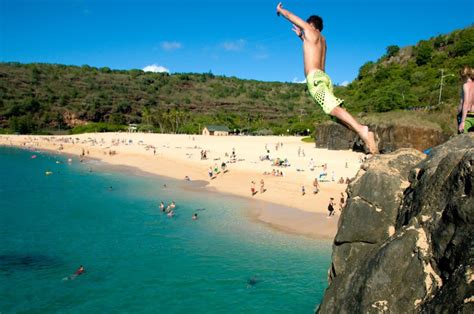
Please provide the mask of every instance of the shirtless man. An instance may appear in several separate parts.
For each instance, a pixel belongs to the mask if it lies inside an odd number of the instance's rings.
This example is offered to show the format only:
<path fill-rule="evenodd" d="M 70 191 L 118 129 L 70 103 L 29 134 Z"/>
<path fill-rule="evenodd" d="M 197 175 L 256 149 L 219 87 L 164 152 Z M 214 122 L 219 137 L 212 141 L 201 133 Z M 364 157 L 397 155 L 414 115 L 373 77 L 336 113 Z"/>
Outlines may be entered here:
<path fill-rule="evenodd" d="M 464 82 L 462 89 L 460 105 L 458 111 L 461 117 L 460 122 L 458 128 L 459 133 L 474 131 L 474 73 L 473 69 L 466 65 L 461 72 L 461 76 Z"/>
<path fill-rule="evenodd" d="M 317 104 L 321 106 L 324 112 L 333 116 L 338 119 L 351 129 L 355 131 L 364 142 L 371 154 L 377 154 L 378 152 L 373 132 L 369 132 L 368 127 L 357 122 L 352 115 L 340 106 L 343 100 L 336 98 L 333 93 L 333 87 L 331 79 L 325 72 L 326 50 L 326 42 L 325 37 L 320 33 L 323 29 L 323 20 L 318 16 L 312 15 L 305 21 L 282 7 L 282 3 L 277 4 L 277 14 L 283 16 L 293 24 L 293 30 L 299 38 L 303 41 L 304 63 L 304 70 L 309 92 Z"/>

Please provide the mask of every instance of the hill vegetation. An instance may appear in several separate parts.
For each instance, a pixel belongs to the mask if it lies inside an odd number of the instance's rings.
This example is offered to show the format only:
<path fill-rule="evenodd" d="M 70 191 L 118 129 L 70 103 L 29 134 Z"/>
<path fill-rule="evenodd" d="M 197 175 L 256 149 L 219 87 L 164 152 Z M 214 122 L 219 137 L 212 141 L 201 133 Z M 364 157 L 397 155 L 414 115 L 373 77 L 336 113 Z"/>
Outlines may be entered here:
<path fill-rule="evenodd" d="M 52 64 L 40 64 L 0 63 L 0 130 L 5 133 L 52 133 L 124 130 L 129 123 L 137 123 L 141 131 L 181 133 L 198 133 L 205 124 L 222 124 L 239 131 L 258 135 L 295 133 L 304 134 L 307 129 L 314 130 L 314 124 L 329 119 L 308 97 L 305 84 L 254 81 L 205 74 L 185 73 L 176 74 L 144 72 L 140 70 L 116 70 L 86 66 L 71 66 Z M 361 67 L 357 79 L 346 87 L 336 86 L 336 95 L 346 100 L 346 108 L 353 113 L 363 113 L 375 120 L 378 113 L 423 108 L 443 112 L 447 120 L 454 120 L 454 109 L 459 100 L 460 81 L 457 74 L 464 64 L 474 65 L 474 26 L 420 42 L 416 46 L 401 48 L 394 46 L 387 47 L 387 53 L 375 62 L 369 61 Z M 444 79 L 441 103 L 439 97 L 440 83 L 442 74 Z M 446 131 L 453 130 L 452 124 L 440 125 Z"/>

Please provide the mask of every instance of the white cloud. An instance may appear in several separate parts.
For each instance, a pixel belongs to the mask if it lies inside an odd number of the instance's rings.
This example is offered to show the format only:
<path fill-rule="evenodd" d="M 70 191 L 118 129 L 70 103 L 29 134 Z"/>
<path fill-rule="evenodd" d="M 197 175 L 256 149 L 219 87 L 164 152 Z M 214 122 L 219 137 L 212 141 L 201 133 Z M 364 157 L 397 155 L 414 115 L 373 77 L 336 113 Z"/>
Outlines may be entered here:
<path fill-rule="evenodd" d="M 306 79 L 302 80 L 298 80 L 297 76 L 296 78 L 295 76 L 292 82 L 295 83 L 304 84 L 306 83 Z"/>
<path fill-rule="evenodd" d="M 173 41 L 174 42 L 164 41 L 166 42 L 162 42 L 160 45 L 163 50 L 170 51 L 176 50 L 182 48 L 183 45 L 179 42 Z"/>
<path fill-rule="evenodd" d="M 243 39 L 238 39 L 240 40 L 232 41 L 227 41 L 221 44 L 221 46 L 224 50 L 231 51 L 240 51 L 244 49 L 246 44 L 246 41 Z"/>
<path fill-rule="evenodd" d="M 347 81 L 343 81 L 341 84 L 340 82 L 340 86 L 344 86 L 345 87 L 349 85 L 350 83 L 350 82 L 346 80 Z"/>
<path fill-rule="evenodd" d="M 153 64 L 151 65 L 149 65 L 143 68 L 143 71 L 148 72 L 161 73 L 165 72 L 169 73 L 171 71 L 165 67 L 159 65 Z"/>

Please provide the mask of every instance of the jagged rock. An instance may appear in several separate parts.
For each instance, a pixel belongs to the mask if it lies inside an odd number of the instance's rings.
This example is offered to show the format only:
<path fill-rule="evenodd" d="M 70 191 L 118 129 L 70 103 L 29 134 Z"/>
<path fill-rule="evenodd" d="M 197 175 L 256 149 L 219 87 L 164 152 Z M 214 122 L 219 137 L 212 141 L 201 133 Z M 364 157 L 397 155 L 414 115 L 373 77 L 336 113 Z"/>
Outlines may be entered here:
<path fill-rule="evenodd" d="M 448 140 L 448 136 L 439 130 L 413 126 L 387 125 L 369 125 L 369 128 L 374 131 L 378 139 L 378 147 L 380 151 L 385 153 L 392 152 L 401 148 L 414 148 L 421 151 L 438 145 Z M 364 151 L 364 146 L 362 140 L 352 131 L 342 125 L 332 122 L 328 122 L 317 125 L 316 130 L 315 145 L 319 148 L 325 148 L 335 150 L 344 150 L 351 149 L 357 151 Z"/>
<path fill-rule="evenodd" d="M 474 193 L 473 189 L 474 143 L 474 134 L 458 136 L 433 150 L 423 162 L 421 154 L 414 151 L 404 150 L 374 158 L 365 165 L 348 189 L 349 198 L 342 214 L 339 229 L 334 242 L 332 261 L 329 277 L 330 284 L 318 309 L 322 313 L 474 313 Z M 382 212 L 373 211 L 373 207 L 381 208 Z"/>

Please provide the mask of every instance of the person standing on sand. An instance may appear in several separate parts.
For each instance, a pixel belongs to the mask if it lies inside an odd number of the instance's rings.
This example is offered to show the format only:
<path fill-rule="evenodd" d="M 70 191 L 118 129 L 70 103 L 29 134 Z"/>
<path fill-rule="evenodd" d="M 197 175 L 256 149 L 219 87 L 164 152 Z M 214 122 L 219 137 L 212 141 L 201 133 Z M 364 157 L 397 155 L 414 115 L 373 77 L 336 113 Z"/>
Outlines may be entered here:
<path fill-rule="evenodd" d="M 262 195 L 265 191 L 265 184 L 263 178 L 260 180 L 260 192 Z"/>
<path fill-rule="evenodd" d="M 323 22 L 321 17 L 314 15 L 311 16 L 305 21 L 284 8 L 281 2 L 277 6 L 277 15 L 282 15 L 293 24 L 293 30 L 303 43 L 304 61 L 304 71 L 307 82 L 308 89 L 312 97 L 318 105 L 320 105 L 325 113 L 335 117 L 345 125 L 357 133 L 364 142 L 371 154 L 377 154 L 378 150 L 375 141 L 374 133 L 369 131 L 368 127 L 357 122 L 352 115 L 340 106 L 343 102 L 343 100 L 336 98 L 333 93 L 333 85 L 331 80 L 325 72 L 326 50 L 326 42 L 325 37 L 320 33 L 323 29 Z"/>
<path fill-rule="evenodd" d="M 345 201 L 345 197 L 343 192 L 341 192 L 340 201 L 340 205 L 339 210 L 342 211 L 343 206 L 344 208 Z"/>
<path fill-rule="evenodd" d="M 313 194 L 317 194 L 318 193 L 320 189 L 319 187 L 319 183 L 317 178 L 315 178 L 313 182 Z"/>
<path fill-rule="evenodd" d="M 329 217 L 333 215 L 334 215 L 334 209 L 335 211 L 334 207 L 335 205 L 334 198 L 331 197 L 328 205 L 328 209 L 329 213 L 328 217 Z"/>
<path fill-rule="evenodd" d="M 461 72 L 461 77 L 464 83 L 463 82 L 460 104 L 458 110 L 458 132 L 461 133 L 474 132 L 474 73 L 473 69 L 466 65 Z"/>

